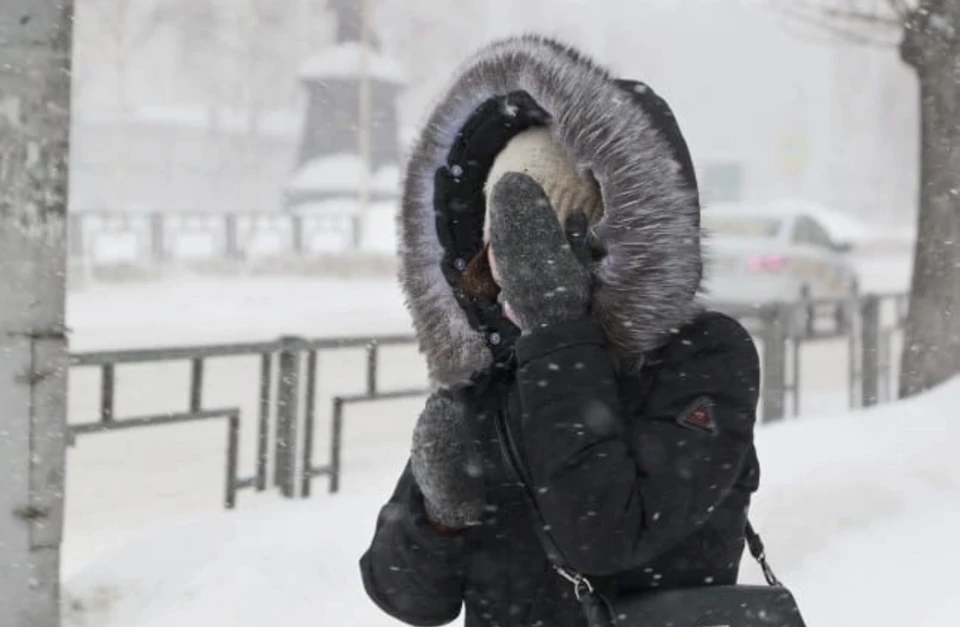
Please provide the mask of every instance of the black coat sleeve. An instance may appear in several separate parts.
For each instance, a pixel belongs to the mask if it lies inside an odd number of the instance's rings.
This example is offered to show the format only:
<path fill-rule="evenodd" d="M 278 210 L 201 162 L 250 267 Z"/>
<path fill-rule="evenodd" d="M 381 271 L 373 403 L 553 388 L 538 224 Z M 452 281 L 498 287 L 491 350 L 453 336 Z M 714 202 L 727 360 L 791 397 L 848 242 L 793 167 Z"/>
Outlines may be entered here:
<path fill-rule="evenodd" d="M 734 320 L 718 314 L 707 314 L 681 331 L 661 354 L 662 362 L 637 373 L 622 373 L 621 377 L 651 376 L 655 378 L 642 404 L 628 392 L 632 386 L 620 386 L 602 329 L 589 319 L 555 326 L 521 338 L 518 343 L 521 452 L 539 509 L 555 544 L 572 567 L 589 574 L 602 575 L 624 571 L 650 561 L 702 525 L 735 484 L 751 449 L 759 384 L 758 355 L 749 334 Z"/>
<path fill-rule="evenodd" d="M 431 526 L 427 520 L 423 505 L 423 498 L 407 465 L 390 500 L 380 511 L 372 544 L 359 562 L 365 592 L 381 609 L 398 620 L 414 626 L 440 626 L 451 622 L 459 616 L 463 599 L 463 577 L 464 539 L 460 534 L 441 532 Z"/>

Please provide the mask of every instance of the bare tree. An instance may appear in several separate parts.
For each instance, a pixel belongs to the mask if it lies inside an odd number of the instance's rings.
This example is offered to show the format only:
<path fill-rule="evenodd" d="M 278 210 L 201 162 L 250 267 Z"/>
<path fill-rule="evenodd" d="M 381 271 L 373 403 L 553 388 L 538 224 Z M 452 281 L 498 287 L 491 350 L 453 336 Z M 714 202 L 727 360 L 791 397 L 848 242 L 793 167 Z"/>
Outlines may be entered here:
<path fill-rule="evenodd" d="M 898 46 L 900 57 L 914 72 L 918 80 L 920 105 L 920 186 L 917 239 L 900 382 L 900 395 L 911 396 L 935 386 L 960 372 L 960 3 L 956 0 L 828 0 L 816 3 L 799 0 L 782 0 L 782 9 L 792 17 L 840 40 L 869 45 Z"/>
<path fill-rule="evenodd" d="M 59 623 L 59 561 L 62 530 L 65 453 L 67 345 L 64 322 L 66 275 L 66 224 L 70 88 L 70 63 L 73 9 L 72 0 L 5 0 L 0 3 L 0 139 L 0 375 L 0 473 L 4 483 L 0 495 L 0 614 L 6 627 L 57 627 Z"/>
<path fill-rule="evenodd" d="M 196 93 L 191 95 L 209 108 L 211 120 L 215 120 L 219 108 L 230 100 L 222 85 L 220 62 L 221 46 L 221 30 L 225 28 L 223 15 L 219 5 L 208 0 L 171 0 L 163 5 L 161 9 L 164 21 L 170 25 L 176 42 L 175 53 L 176 64 L 186 83 L 196 87 Z"/>
<path fill-rule="evenodd" d="M 247 209 L 258 209 L 256 189 L 260 174 L 264 115 L 274 105 L 290 102 L 296 85 L 295 76 L 300 42 L 290 34 L 296 31 L 298 11 L 291 10 L 289 3 L 272 0 L 243 0 L 226 7 L 210 0 L 167 0 L 163 13 L 176 34 L 182 67 L 191 75 L 211 113 L 212 130 L 216 130 L 223 111 L 243 116 L 240 143 L 230 154 L 236 159 L 236 169 L 242 173 L 242 183 L 250 186 L 250 193 L 244 195 L 253 204 Z"/>
<path fill-rule="evenodd" d="M 292 70 L 296 67 L 284 53 L 291 49 L 288 38 L 292 28 L 287 7 L 272 0 L 245 0 L 243 10 L 232 14 L 233 27 L 224 32 L 223 47 L 232 68 L 230 88 L 245 116 L 240 168 L 244 178 L 252 187 L 251 192 L 256 189 L 260 171 L 261 143 L 263 116 L 270 104 L 272 95 L 284 87 L 294 84 L 295 80 Z M 256 204 L 258 197 L 256 193 L 248 193 L 246 197 Z M 247 209 L 256 210 L 260 208 L 254 204 Z M 277 77 L 283 77 L 281 85 L 277 84 Z"/>
<path fill-rule="evenodd" d="M 415 87 L 400 96 L 401 119 L 418 120 L 429 106 L 433 95 L 441 92 L 454 68 L 485 41 L 492 38 L 489 21 L 506 0 L 476 2 L 410 2 L 406 0 L 377 0 L 373 7 L 375 30 L 382 40 L 384 49 L 401 64 L 408 84 Z"/>
<path fill-rule="evenodd" d="M 83 30 L 85 40 L 94 42 L 108 61 L 107 67 L 112 68 L 114 93 L 114 105 L 121 121 L 127 121 L 131 109 L 130 80 L 145 48 L 168 22 L 170 15 L 165 9 L 168 0 L 82 0 L 77 4 L 78 20 L 84 28 L 78 30 L 78 38 Z M 113 175 L 114 197 L 121 210 L 127 209 L 129 163 L 127 127 L 121 123 L 113 134 Z M 88 75 L 96 72 L 97 68 L 87 68 Z"/>
<path fill-rule="evenodd" d="M 152 2 L 140 0 L 82 0 L 78 5 L 80 18 L 92 27 L 91 37 L 102 46 L 107 57 L 111 62 L 114 72 L 115 104 L 122 115 L 127 115 L 129 108 L 129 83 L 131 68 L 135 66 L 138 52 L 153 38 L 162 22 L 157 18 L 163 15 Z"/>

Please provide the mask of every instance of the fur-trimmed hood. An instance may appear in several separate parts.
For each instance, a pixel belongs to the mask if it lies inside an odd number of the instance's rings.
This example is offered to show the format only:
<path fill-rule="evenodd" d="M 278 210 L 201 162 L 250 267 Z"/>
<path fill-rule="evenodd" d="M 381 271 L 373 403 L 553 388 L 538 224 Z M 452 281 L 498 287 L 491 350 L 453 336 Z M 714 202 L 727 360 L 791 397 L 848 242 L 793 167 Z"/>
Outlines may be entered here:
<path fill-rule="evenodd" d="M 490 366 L 499 335 L 477 325 L 464 308 L 456 276 L 479 246 L 479 228 L 464 250 L 451 250 L 450 239 L 438 231 L 438 220 L 445 219 L 437 205 L 437 171 L 451 172 L 457 178 L 467 166 L 485 167 L 483 163 L 453 163 L 450 155 L 477 111 L 492 99 L 522 92 L 544 113 L 540 122 L 548 125 L 579 167 L 592 173 L 601 187 L 605 213 L 594 232 L 606 253 L 594 270 L 596 281 L 593 311 L 617 353 L 625 359 L 636 359 L 663 344 L 666 338 L 698 313 L 696 298 L 702 275 L 698 192 L 687 148 L 667 106 L 643 84 L 619 82 L 582 54 L 555 41 L 532 35 L 501 40 L 482 49 L 462 67 L 423 128 L 407 164 L 399 223 L 400 277 L 422 351 L 426 356 L 432 380 L 443 385 L 459 383 Z M 480 171 L 480 190 L 469 190 L 470 197 L 481 195 L 484 173 Z M 513 116 L 510 104 L 500 104 L 501 112 Z"/>

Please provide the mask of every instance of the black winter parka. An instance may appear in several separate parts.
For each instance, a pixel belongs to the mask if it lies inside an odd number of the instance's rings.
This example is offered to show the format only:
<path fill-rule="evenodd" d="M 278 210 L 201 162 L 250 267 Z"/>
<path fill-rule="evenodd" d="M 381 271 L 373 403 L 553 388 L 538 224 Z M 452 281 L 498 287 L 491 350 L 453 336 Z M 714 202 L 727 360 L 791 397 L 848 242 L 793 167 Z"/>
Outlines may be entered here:
<path fill-rule="evenodd" d="M 750 495 L 758 486 L 759 471 L 752 438 L 759 376 L 758 356 L 748 333 L 733 319 L 713 313 L 703 315 L 682 329 L 636 373 L 616 372 L 602 330 L 589 319 L 555 327 L 521 338 L 517 344 L 518 371 L 515 380 L 489 378 L 476 383 L 477 435 L 484 456 L 489 508 L 482 526 L 453 534 L 439 532 L 426 521 L 421 495 L 407 469 L 380 515 L 373 544 L 360 563 L 367 593 L 386 612 L 411 625 L 440 625 L 453 621 L 465 605 L 467 627 L 582 627 L 583 620 L 569 584 L 552 570 L 532 528 L 543 523 L 570 565 L 587 574 L 607 593 L 735 582 L 744 546 L 744 530 Z M 522 487 L 510 480 L 504 469 L 495 424 L 499 411 L 516 436 L 543 521 L 527 506 Z"/>

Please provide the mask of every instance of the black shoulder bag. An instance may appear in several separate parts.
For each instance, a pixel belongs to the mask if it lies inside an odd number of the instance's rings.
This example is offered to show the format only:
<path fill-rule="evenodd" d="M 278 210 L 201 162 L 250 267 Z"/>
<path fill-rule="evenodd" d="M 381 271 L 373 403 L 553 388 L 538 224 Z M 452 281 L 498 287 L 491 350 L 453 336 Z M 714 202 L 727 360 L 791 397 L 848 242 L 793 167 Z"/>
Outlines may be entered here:
<path fill-rule="evenodd" d="M 748 521 L 744 534 L 750 552 L 760 565 L 768 585 L 712 585 L 630 593 L 612 600 L 604 597 L 595 590 L 589 578 L 566 565 L 561 553 L 542 523 L 535 526 L 535 532 L 557 574 L 569 582 L 584 611 L 589 627 L 806 627 L 798 606 L 792 594 L 776 577 L 766 559 L 763 543 Z M 501 414 L 496 421 L 501 451 L 507 471 L 523 488 L 537 520 L 544 521 L 527 481 L 521 474 L 518 451 Z"/>

